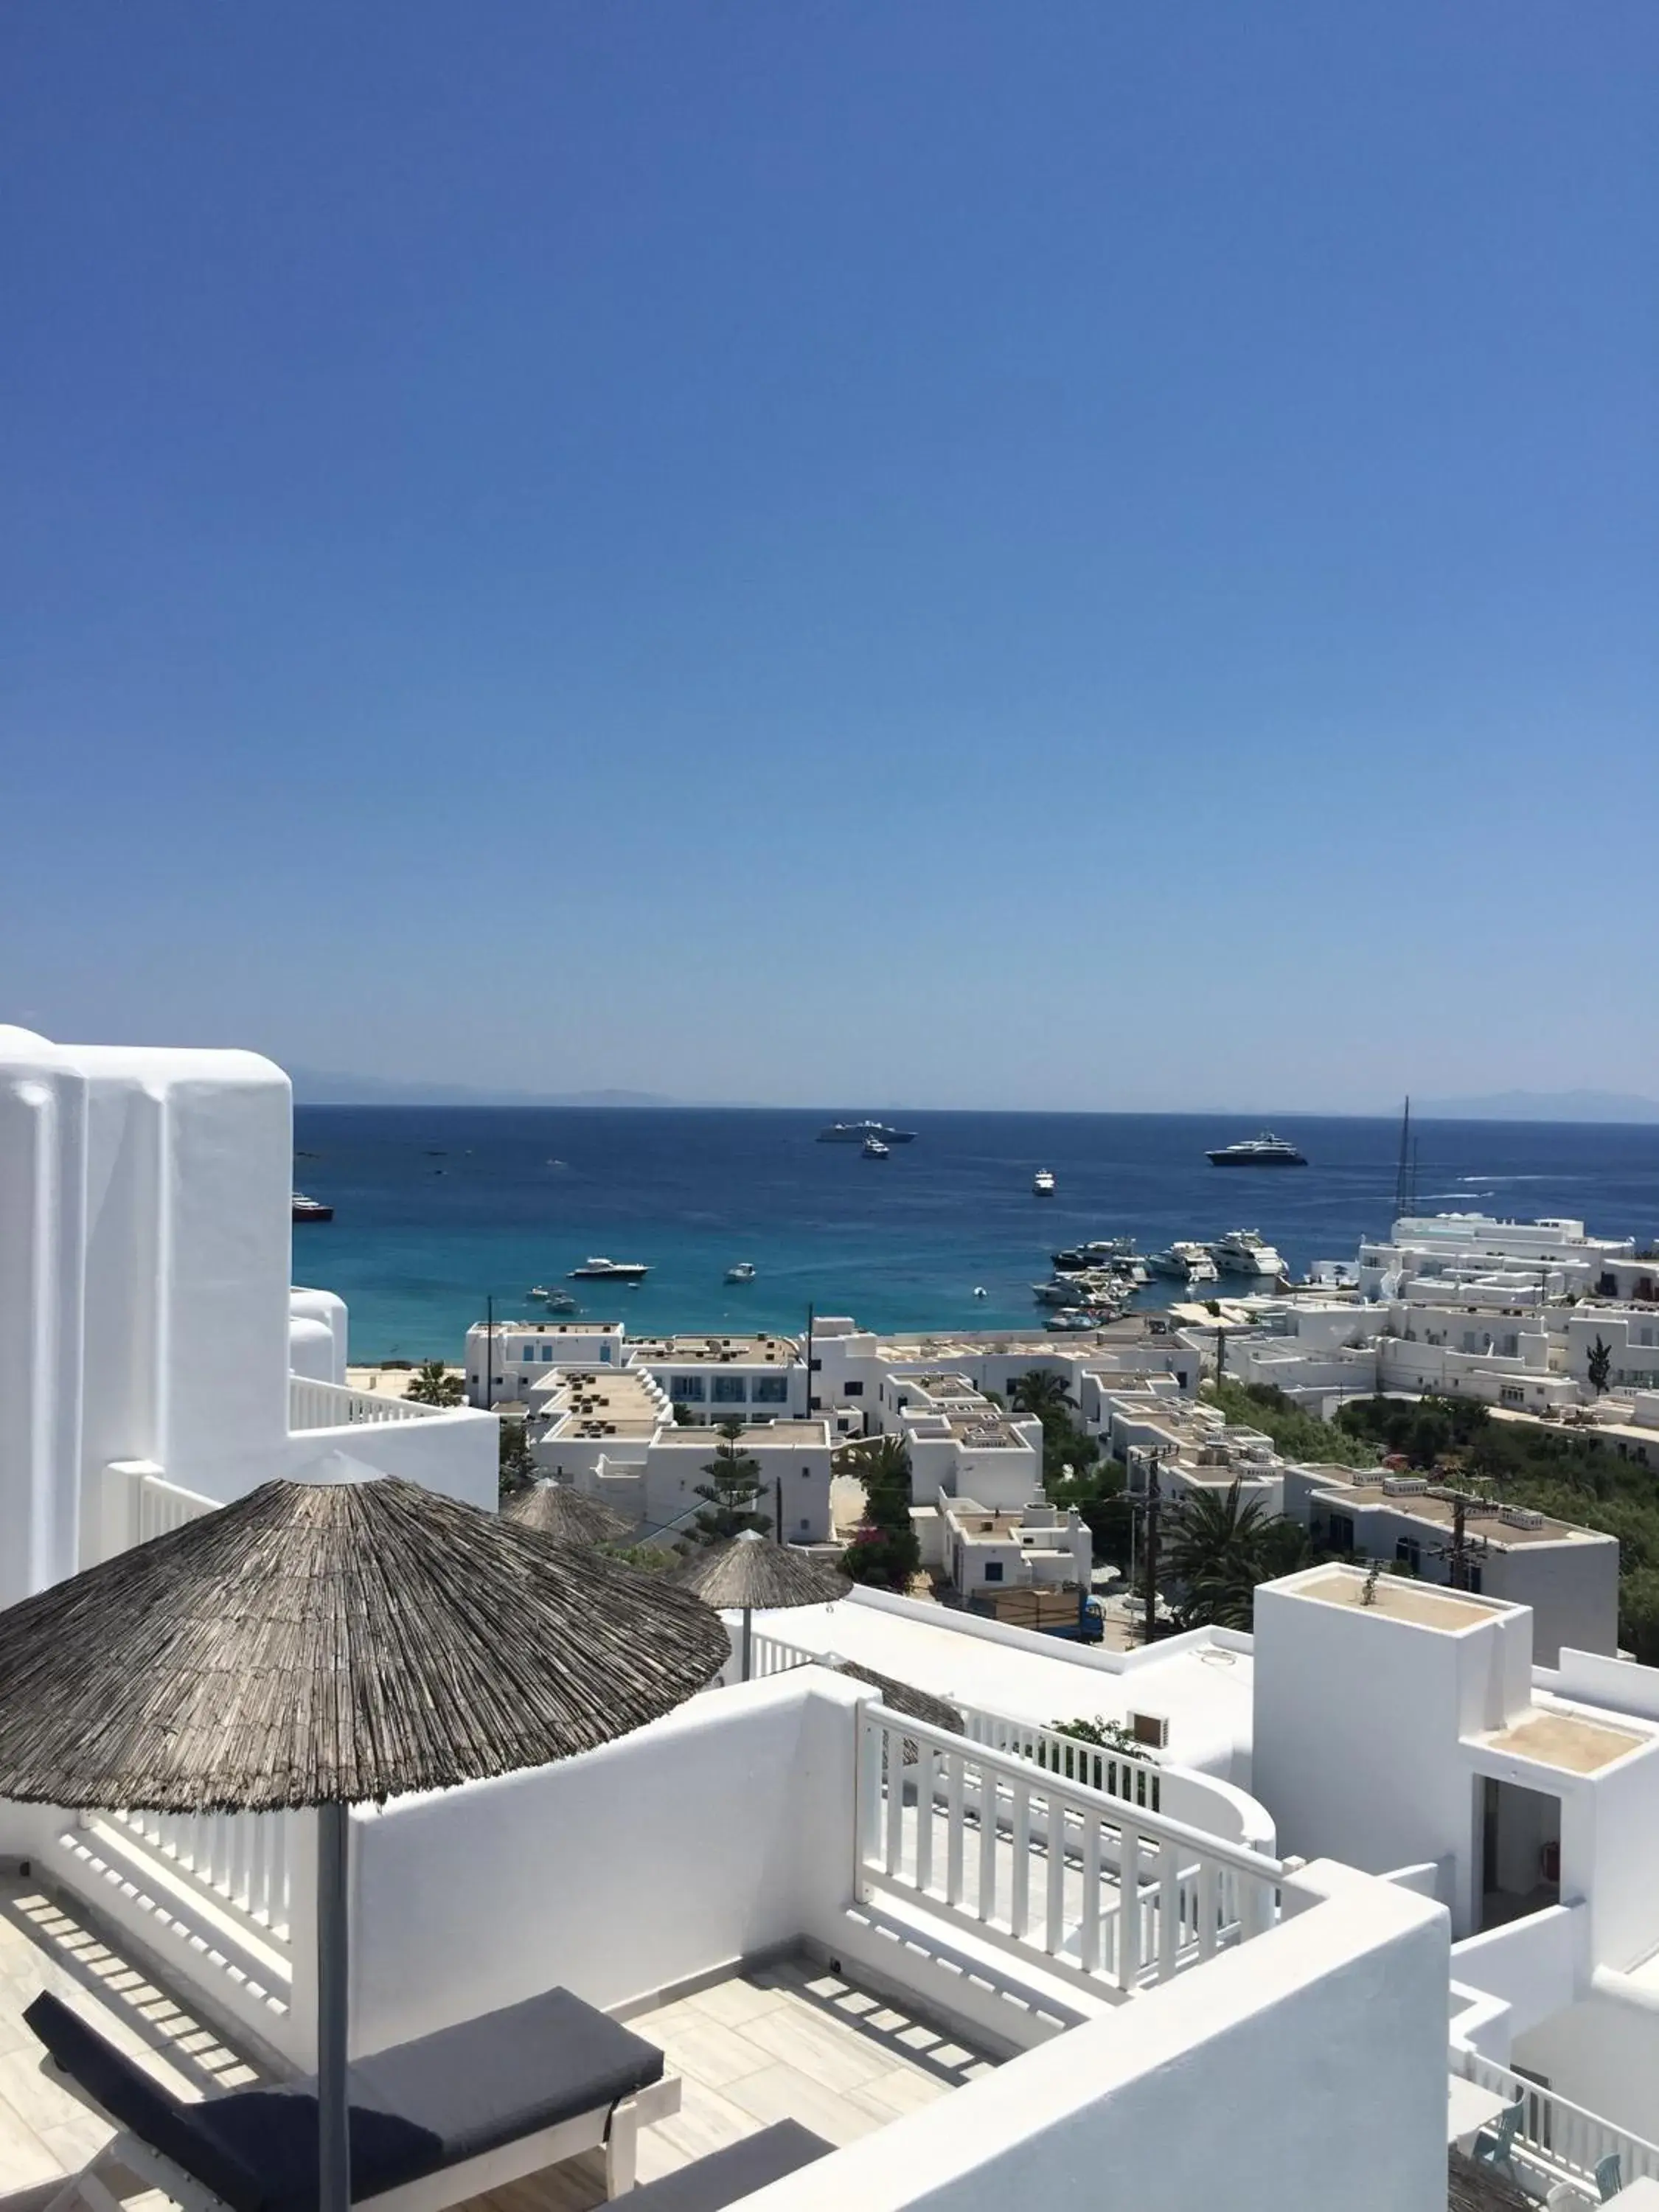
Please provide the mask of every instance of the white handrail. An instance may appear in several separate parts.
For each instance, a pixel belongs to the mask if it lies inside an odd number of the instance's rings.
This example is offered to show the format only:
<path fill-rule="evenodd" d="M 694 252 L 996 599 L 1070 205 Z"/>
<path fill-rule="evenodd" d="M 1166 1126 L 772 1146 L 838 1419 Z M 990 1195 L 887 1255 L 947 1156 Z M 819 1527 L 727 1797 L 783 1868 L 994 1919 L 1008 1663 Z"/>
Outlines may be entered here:
<path fill-rule="evenodd" d="M 1596 2192 L 1596 2167 L 1611 2154 L 1619 2157 L 1620 2186 L 1644 2176 L 1659 2179 L 1659 2148 L 1463 2045 L 1451 2047 L 1451 2065 L 1466 2077 L 1514 2102 L 1520 2098 L 1522 2108 L 1511 2152 L 1512 2160 L 1529 2169 L 1544 2190 L 1564 2180 Z"/>
<path fill-rule="evenodd" d="M 1155 1811 L 1160 1808 L 1163 1772 L 1155 1762 L 1112 1747 L 1096 1745 L 1062 1731 L 952 1700 L 963 1717 L 964 1735 L 994 1750 L 1029 1759 L 1063 1777 Z M 757 1630 L 752 1637 L 751 1674 L 757 1678 L 819 1661 L 823 1654 Z"/>
<path fill-rule="evenodd" d="M 1083 1784 L 1018 1755 L 996 1751 L 870 1702 L 860 1707 L 857 1763 L 856 1882 L 860 1898 L 877 1888 L 902 1893 L 1081 1985 L 1131 1993 L 1264 1931 L 1277 1918 L 1280 1862 Z"/>
<path fill-rule="evenodd" d="M 422 1420 L 467 1411 L 464 1407 L 446 1407 L 431 1406 L 399 1397 L 358 1390 L 343 1386 L 290 1374 L 289 1422 L 290 1433 L 350 1425 L 392 1424 Z"/>

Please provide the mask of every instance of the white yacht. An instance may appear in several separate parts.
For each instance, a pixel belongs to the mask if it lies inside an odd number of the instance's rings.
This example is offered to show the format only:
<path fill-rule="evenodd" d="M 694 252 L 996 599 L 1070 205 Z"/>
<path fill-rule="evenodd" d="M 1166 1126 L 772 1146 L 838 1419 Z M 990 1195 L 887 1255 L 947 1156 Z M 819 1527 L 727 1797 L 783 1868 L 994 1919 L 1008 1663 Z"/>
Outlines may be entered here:
<path fill-rule="evenodd" d="M 1032 1188 L 1034 1194 L 1046 1196 L 1054 1194 L 1056 1186 L 1055 1176 L 1050 1170 L 1044 1168 L 1037 1170 L 1033 1176 Z"/>
<path fill-rule="evenodd" d="M 649 1263 L 617 1262 L 606 1257 L 590 1255 L 583 1264 L 569 1271 L 570 1279 L 598 1279 L 638 1283 L 649 1273 Z"/>
<path fill-rule="evenodd" d="M 1255 1231 L 1240 1229 L 1231 1231 L 1210 1247 L 1212 1255 L 1222 1273 L 1279 1278 L 1286 1272 L 1281 1255 Z"/>
<path fill-rule="evenodd" d="M 745 1261 L 735 1264 L 726 1271 L 724 1279 L 726 1284 L 742 1284 L 752 1281 L 756 1278 L 757 1270 L 754 1262 Z"/>
<path fill-rule="evenodd" d="M 890 1157 L 890 1145 L 872 1133 L 865 1136 L 861 1148 L 863 1157 L 867 1159 L 885 1159 Z"/>
<path fill-rule="evenodd" d="M 1146 1264 L 1154 1273 L 1192 1283 L 1218 1281 L 1218 1270 L 1208 1249 L 1202 1244 L 1189 1241 L 1176 1241 L 1164 1251 L 1150 1255 Z"/>

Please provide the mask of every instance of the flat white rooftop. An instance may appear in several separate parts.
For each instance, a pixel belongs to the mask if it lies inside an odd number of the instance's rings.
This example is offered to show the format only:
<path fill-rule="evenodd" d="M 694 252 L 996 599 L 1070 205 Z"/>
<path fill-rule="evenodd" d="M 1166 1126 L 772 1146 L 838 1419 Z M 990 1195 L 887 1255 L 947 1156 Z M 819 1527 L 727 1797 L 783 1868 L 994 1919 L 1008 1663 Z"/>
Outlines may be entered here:
<path fill-rule="evenodd" d="M 799 1357 L 799 1346 L 793 1338 L 761 1334 L 708 1336 L 687 1334 L 635 1339 L 629 1343 L 629 1356 L 632 1362 L 647 1364 L 778 1365 L 794 1364 Z"/>

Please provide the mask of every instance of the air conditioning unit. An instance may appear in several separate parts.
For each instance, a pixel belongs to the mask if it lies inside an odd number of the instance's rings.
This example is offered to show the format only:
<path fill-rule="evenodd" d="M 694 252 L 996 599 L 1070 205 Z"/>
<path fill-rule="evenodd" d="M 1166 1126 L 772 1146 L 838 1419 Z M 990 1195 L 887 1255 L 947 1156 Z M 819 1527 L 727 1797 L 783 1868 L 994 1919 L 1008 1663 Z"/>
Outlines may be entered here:
<path fill-rule="evenodd" d="M 1520 1528 L 1534 1530 L 1542 1528 L 1545 1524 L 1545 1516 L 1536 1510 L 1516 1506 L 1508 1506 L 1502 1509 L 1499 1517 L 1504 1523 Z"/>
<path fill-rule="evenodd" d="M 1136 1743 L 1150 1748 L 1161 1749 L 1167 1747 L 1169 1738 L 1169 1722 L 1167 1717 L 1133 1711 L 1128 1716 L 1130 1731 Z"/>
<path fill-rule="evenodd" d="M 1383 1478 L 1382 1486 L 1385 1494 L 1392 1496 L 1407 1496 L 1426 1495 L 1429 1486 L 1426 1478 L 1422 1476 L 1388 1475 Z"/>

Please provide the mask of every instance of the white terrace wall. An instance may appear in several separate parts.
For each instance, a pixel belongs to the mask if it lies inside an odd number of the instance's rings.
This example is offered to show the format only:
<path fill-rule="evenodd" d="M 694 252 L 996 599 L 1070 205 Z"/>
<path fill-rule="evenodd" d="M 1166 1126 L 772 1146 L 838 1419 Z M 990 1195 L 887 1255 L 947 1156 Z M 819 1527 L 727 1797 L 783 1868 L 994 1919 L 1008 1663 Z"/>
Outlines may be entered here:
<path fill-rule="evenodd" d="M 251 1054 L 57 1045 L 19 1030 L 0 1030 L 0 1510 L 9 1540 L 0 1555 L 0 1602 L 8 1602 L 76 1569 L 80 1480 L 116 1460 L 147 1459 L 181 1486 L 228 1499 L 276 1470 L 287 1435 L 291 1119 L 289 1084 L 278 1068 Z"/>
<path fill-rule="evenodd" d="M 358 1814 L 354 1820 L 352 2048 L 366 2053 L 562 1985 L 608 2010 L 832 1923 L 851 1898 L 856 1706 L 864 1691 L 815 1668 L 696 1698 L 651 1728 L 575 1760 Z"/>
<path fill-rule="evenodd" d="M 1105 2019 L 1074 2028 L 945 2099 L 765 2190 L 750 2201 L 764 2212 L 1010 2212 L 1011 2208 L 1121 2204 L 1147 2212 L 1444 2212 L 1448 1948 L 1444 1911 L 1427 1901 L 1322 1862 L 1287 1884 L 1287 1904 L 1308 1907 L 1261 1938 L 1152 1990 Z M 1334 2115 L 1370 2116 L 1357 2138 Z"/>

